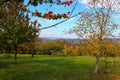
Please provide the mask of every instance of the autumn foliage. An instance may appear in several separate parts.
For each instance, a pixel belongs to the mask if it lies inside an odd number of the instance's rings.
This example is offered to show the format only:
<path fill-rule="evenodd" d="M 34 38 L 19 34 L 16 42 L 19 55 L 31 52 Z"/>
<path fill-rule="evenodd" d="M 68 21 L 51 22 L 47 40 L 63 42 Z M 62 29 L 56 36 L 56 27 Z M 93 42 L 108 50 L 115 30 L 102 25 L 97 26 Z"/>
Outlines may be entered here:
<path fill-rule="evenodd" d="M 73 0 L 66 0 L 64 1 L 58 0 L 54 2 L 52 1 L 54 0 L 38 0 L 40 1 L 34 0 L 29 0 L 27 5 L 21 4 L 25 1 L 23 0 L 8 0 L 4 1 L 5 0 L 1 1 L 1 5 L 0 3 L 1 6 L 5 4 L 4 3 L 8 2 L 12 3 L 14 1 L 19 4 L 22 10 L 20 11 L 28 13 L 32 13 L 32 16 L 37 16 L 35 17 L 43 18 L 51 20 L 51 19 L 54 20 L 60 19 L 63 18 L 65 19 L 68 18 L 68 17 L 70 13 L 71 12 L 67 12 L 63 14 L 56 14 L 51 11 L 47 11 L 49 12 L 43 14 L 43 13 L 37 10 L 35 12 L 31 12 L 27 7 L 30 5 L 34 6 L 38 6 L 38 4 L 42 4 L 41 5 L 45 3 L 45 4 L 50 3 L 52 7 L 52 4 L 55 4 L 59 6 L 70 6 L 73 2 Z M 0 14 L 2 14 L 1 12 Z"/>

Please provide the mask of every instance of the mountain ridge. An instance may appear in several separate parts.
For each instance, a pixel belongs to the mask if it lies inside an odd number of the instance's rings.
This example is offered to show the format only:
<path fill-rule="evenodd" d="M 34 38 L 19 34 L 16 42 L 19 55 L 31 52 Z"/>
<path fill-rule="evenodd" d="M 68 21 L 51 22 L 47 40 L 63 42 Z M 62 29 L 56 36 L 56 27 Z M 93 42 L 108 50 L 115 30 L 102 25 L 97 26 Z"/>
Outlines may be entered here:
<path fill-rule="evenodd" d="M 58 40 L 71 41 L 78 41 L 80 39 L 76 38 L 64 38 L 52 37 L 41 37 L 40 36 L 41 40 L 46 41 L 51 41 Z M 120 38 L 112 38 L 112 41 L 115 42 L 120 42 Z M 110 41 L 111 38 L 105 38 L 102 40 Z M 80 40 L 84 40 L 86 39 L 82 39 Z"/>

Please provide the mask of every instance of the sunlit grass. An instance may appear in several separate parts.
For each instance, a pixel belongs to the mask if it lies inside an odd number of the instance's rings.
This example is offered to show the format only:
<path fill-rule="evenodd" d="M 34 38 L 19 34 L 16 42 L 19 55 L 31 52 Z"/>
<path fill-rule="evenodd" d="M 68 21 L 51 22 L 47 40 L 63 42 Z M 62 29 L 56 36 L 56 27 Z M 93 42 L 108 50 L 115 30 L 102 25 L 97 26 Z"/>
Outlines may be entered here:
<path fill-rule="evenodd" d="M 120 72 L 120 64 L 119 62 L 110 68 L 110 71 L 112 71 L 108 74 L 103 74 L 104 67 L 104 63 L 102 61 L 100 64 L 100 73 L 98 74 L 93 74 L 93 72 L 95 64 L 95 58 L 93 57 L 86 56 L 68 57 L 64 57 L 46 56 L 38 56 L 38 55 L 33 58 L 32 59 L 31 55 L 18 55 L 18 64 L 14 64 L 14 57 L 12 54 L 11 58 L 7 58 L 3 55 L 0 55 L 0 80 L 116 80 L 119 78 Z M 116 79 L 113 77 L 116 76 L 117 76 Z"/>

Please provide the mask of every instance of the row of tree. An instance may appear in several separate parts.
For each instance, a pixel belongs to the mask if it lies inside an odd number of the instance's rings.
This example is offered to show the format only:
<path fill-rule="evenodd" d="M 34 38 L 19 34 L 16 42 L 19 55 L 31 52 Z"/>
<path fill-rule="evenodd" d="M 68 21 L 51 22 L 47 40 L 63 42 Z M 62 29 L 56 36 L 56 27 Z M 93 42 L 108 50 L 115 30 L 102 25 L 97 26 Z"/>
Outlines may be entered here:
<path fill-rule="evenodd" d="M 8 55 L 12 50 L 15 54 L 15 63 L 17 63 L 17 55 L 19 47 L 24 44 L 28 44 L 31 45 L 32 49 L 32 56 L 34 56 L 34 46 L 35 38 L 37 38 L 39 34 L 39 27 L 42 25 L 36 21 L 33 21 L 31 20 L 32 16 L 38 17 L 40 18 L 51 19 L 55 20 L 63 18 L 68 18 L 68 16 L 66 16 L 70 14 L 70 12 L 69 12 L 62 14 L 55 14 L 51 11 L 48 11 L 48 13 L 43 13 L 42 15 L 42 12 L 37 10 L 35 11 L 31 11 L 27 8 L 32 5 L 32 6 L 36 6 L 40 4 L 41 5 L 45 3 L 46 4 L 51 4 L 51 7 L 53 3 L 54 4 L 61 6 L 70 6 L 72 4 L 73 0 L 69 0 L 65 1 L 57 0 L 56 1 L 52 0 L 20 0 L 1 0 L 0 3 L 0 48 L 1 50 L 5 50 Z M 27 2 L 27 4 L 24 3 Z"/>

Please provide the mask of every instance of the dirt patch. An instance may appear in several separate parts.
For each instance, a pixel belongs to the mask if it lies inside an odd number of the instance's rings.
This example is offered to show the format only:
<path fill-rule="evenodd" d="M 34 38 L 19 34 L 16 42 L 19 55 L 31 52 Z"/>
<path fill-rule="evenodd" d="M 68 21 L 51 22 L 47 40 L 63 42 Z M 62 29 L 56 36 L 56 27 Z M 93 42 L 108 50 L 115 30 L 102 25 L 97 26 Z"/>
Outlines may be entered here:
<path fill-rule="evenodd" d="M 110 74 L 109 76 L 114 80 L 120 80 L 120 75 L 116 74 Z"/>

